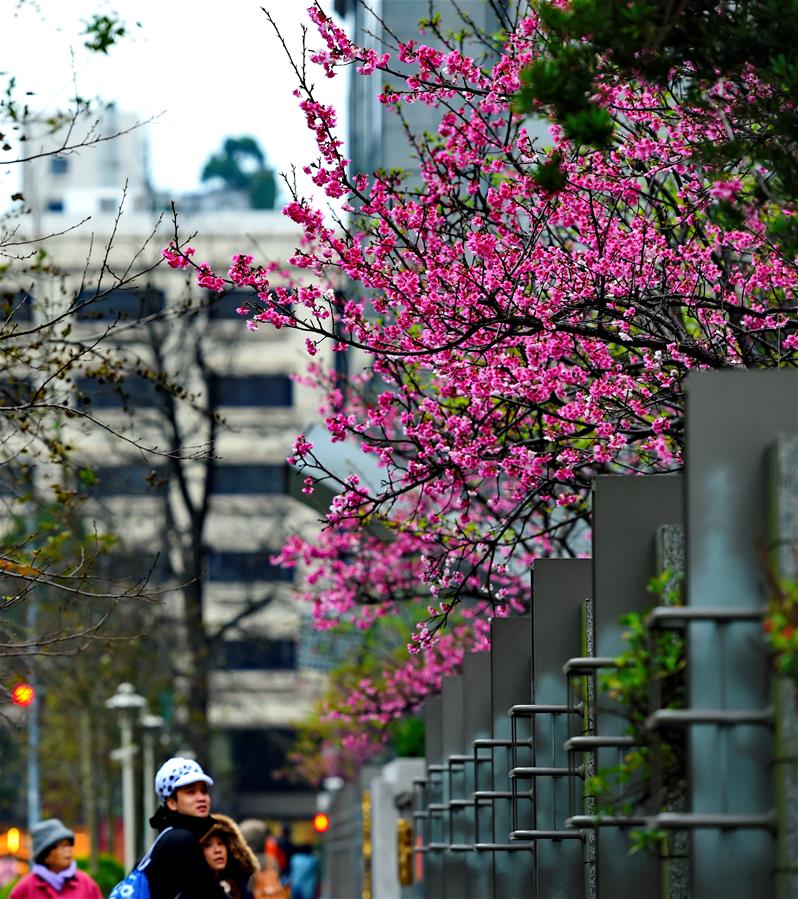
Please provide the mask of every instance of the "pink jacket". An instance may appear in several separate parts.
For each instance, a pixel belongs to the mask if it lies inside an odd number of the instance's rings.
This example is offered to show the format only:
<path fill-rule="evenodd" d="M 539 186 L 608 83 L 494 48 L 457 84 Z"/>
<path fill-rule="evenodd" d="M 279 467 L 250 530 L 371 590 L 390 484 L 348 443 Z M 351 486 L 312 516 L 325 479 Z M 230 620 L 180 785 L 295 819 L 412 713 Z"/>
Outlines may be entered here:
<path fill-rule="evenodd" d="M 101 891 L 93 879 L 83 872 L 78 870 L 75 877 L 68 879 L 62 891 L 58 892 L 38 876 L 30 873 L 23 877 L 12 890 L 9 899 L 103 899 Z"/>

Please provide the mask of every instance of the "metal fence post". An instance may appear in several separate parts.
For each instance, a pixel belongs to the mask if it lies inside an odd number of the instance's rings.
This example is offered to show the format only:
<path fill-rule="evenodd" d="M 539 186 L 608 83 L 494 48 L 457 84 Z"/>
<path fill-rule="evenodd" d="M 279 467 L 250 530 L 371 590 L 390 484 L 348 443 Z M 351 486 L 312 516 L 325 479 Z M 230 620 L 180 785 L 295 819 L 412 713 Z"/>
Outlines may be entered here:
<path fill-rule="evenodd" d="M 798 746 L 798 686 L 793 679 L 783 676 L 774 678 L 774 703 L 776 719 L 776 739 L 774 773 L 775 778 L 779 843 L 778 852 L 777 896 L 781 899 L 798 899 L 798 758 L 795 753 Z M 771 562 L 775 574 L 785 582 L 793 585 L 798 582 L 798 435 L 782 436 L 771 450 L 768 461 L 770 537 L 769 541 Z"/>
<path fill-rule="evenodd" d="M 610 476 L 597 479 L 594 489 L 593 527 L 593 599 L 596 657 L 617 657 L 625 648 L 619 618 L 629 611 L 644 611 L 654 604 L 655 598 L 648 593 L 647 586 L 655 572 L 656 532 L 661 524 L 681 524 L 683 520 L 683 479 L 675 474 L 641 478 Z M 598 892 L 600 899 L 638 899 L 642 896 L 660 896 L 660 872 L 658 860 L 648 853 L 640 852 L 630 855 L 628 835 L 622 828 L 602 827 L 598 834 Z M 621 737 L 623 729 L 623 721 L 607 699 L 599 694 L 597 705 L 597 732 L 602 737 Z M 599 748 L 596 753 L 598 767 L 613 764 L 625 749 L 621 748 Z"/>
<path fill-rule="evenodd" d="M 512 821 L 510 797 L 510 742 L 512 734 L 511 720 L 508 711 L 511 706 L 531 702 L 531 626 L 528 618 L 515 618 L 493 619 L 491 641 L 491 669 L 493 740 L 506 741 L 506 745 L 493 748 L 493 775 L 492 790 L 506 793 L 506 798 L 496 798 L 493 802 L 493 842 L 498 848 L 493 852 L 494 864 L 494 893 L 496 897 L 512 897 L 516 899 L 533 896 L 533 875 L 534 857 L 529 843 L 510 844 Z M 522 827 L 531 828 L 531 803 L 527 802 L 526 819 L 519 822 Z M 531 751 L 527 745 L 527 752 L 520 757 L 520 764 L 531 764 Z M 528 723 L 524 722 L 525 727 L 520 732 L 522 738 L 528 738 Z"/>
<path fill-rule="evenodd" d="M 462 813 L 463 807 L 460 803 L 464 801 L 464 764 L 467 758 L 464 753 L 464 700 L 462 675 L 452 675 L 443 678 L 442 693 L 443 709 L 442 713 L 443 731 L 442 737 L 443 747 L 442 761 L 444 765 L 444 792 L 443 803 L 447 806 L 444 811 L 445 841 L 448 845 L 443 856 L 443 894 L 446 899 L 463 899 L 466 893 L 465 859 L 461 849 L 453 850 L 453 846 L 461 847 L 465 844 L 464 823 Z"/>
<path fill-rule="evenodd" d="M 562 674 L 562 666 L 566 660 L 581 653 L 580 626 L 581 606 L 592 590 L 592 564 L 590 560 L 540 560 L 535 563 L 533 582 L 532 624 L 533 642 L 533 701 L 536 705 L 553 704 L 568 704 L 566 684 Z M 538 839 L 536 851 L 536 895 L 542 899 L 573 899 L 584 895 L 583 846 L 581 839 Z M 535 829 L 539 831 L 563 831 L 569 805 L 569 785 L 567 776 L 536 777 Z M 533 767 L 561 769 L 568 764 L 562 748 L 568 725 L 567 716 L 560 715 L 538 715 L 533 718 Z M 577 791 L 581 797 L 581 780 Z"/>
<path fill-rule="evenodd" d="M 493 899 L 493 869 L 491 856 L 485 853 L 477 853 L 473 848 L 475 843 L 490 841 L 477 828 L 477 798 L 473 796 L 478 784 L 477 768 L 486 771 L 490 770 L 490 763 L 484 758 L 487 754 L 484 750 L 478 755 L 486 761 L 475 761 L 477 754 L 473 748 L 475 741 L 490 739 L 492 731 L 491 708 L 491 657 L 489 652 L 467 654 L 464 661 L 463 676 L 464 712 L 463 718 L 465 749 L 472 755 L 471 763 L 465 766 L 465 795 L 473 797 L 473 805 L 464 812 L 467 823 L 466 842 L 472 843 L 472 851 L 465 854 L 466 876 L 466 899 Z"/>
<path fill-rule="evenodd" d="M 689 694 L 692 715 L 704 719 L 689 728 L 688 737 L 692 820 L 694 824 L 691 858 L 692 895 L 699 899 L 774 896 L 775 840 L 772 830 L 773 792 L 772 777 L 773 735 L 766 721 L 754 722 L 751 716 L 770 706 L 770 671 L 763 649 L 761 620 L 744 614 L 763 606 L 761 546 L 766 536 L 764 454 L 780 433 L 798 432 L 798 372 L 772 370 L 708 372 L 690 376 L 687 383 L 688 506 L 687 601 L 693 611 L 720 609 L 740 615 L 736 620 L 697 620 L 688 628 Z M 725 721 L 707 712 L 725 711 Z"/>
<path fill-rule="evenodd" d="M 443 798 L 444 767 L 442 763 L 443 750 L 442 737 L 442 699 L 440 695 L 427 697 L 424 708 L 425 730 L 425 751 L 427 763 L 427 781 L 426 790 L 427 804 L 426 837 L 427 850 L 424 856 L 424 873 L 425 899 L 444 899 L 443 874 L 443 830 L 445 821 L 442 808 Z"/>

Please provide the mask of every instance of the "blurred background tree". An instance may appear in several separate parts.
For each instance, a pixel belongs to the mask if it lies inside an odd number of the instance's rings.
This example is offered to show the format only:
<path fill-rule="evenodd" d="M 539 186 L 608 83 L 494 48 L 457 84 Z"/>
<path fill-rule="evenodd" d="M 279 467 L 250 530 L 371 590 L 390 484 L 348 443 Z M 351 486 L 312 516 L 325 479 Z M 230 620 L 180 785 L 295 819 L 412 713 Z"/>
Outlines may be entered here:
<path fill-rule="evenodd" d="M 215 180 L 220 181 L 226 189 L 247 193 L 250 209 L 274 209 L 276 201 L 276 178 L 274 170 L 267 165 L 265 154 L 255 139 L 247 135 L 237 138 L 226 138 L 220 152 L 212 155 L 203 168 L 201 178 L 203 182 Z"/>

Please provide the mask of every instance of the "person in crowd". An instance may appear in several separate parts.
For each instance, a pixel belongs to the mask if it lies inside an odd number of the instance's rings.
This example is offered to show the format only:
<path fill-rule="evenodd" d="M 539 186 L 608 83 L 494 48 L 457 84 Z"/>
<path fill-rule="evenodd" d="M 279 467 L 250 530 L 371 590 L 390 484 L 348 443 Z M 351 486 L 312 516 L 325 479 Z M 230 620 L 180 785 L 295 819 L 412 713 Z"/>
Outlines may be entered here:
<path fill-rule="evenodd" d="M 162 802 L 149 824 L 160 833 L 153 847 L 149 863 L 145 869 L 151 899 L 174 899 L 179 895 L 187 899 L 226 899 L 226 894 L 205 859 L 200 839 L 209 832 L 216 822 L 210 815 L 211 803 L 209 788 L 214 782 L 195 760 L 175 756 L 166 761 L 159 770 L 155 779 L 155 790 Z"/>
<path fill-rule="evenodd" d="M 289 888 L 282 883 L 280 865 L 273 855 L 260 854 L 258 858 L 260 868 L 253 878 L 253 899 L 291 899 Z"/>
<path fill-rule="evenodd" d="M 294 846 L 291 858 L 290 873 L 291 895 L 293 899 L 317 899 L 319 888 L 319 860 L 317 855 L 310 844 L 302 844 Z"/>
<path fill-rule="evenodd" d="M 239 828 L 232 819 L 224 815 L 218 813 L 213 816 L 214 824 L 200 840 L 206 861 L 229 898 L 234 899 L 253 899 L 249 885 L 253 875 L 257 872 L 259 865 L 255 855 L 247 844 Z"/>
<path fill-rule="evenodd" d="M 291 836 L 291 829 L 287 824 L 283 824 L 281 828 L 281 832 L 277 840 L 278 845 L 282 851 L 285 858 L 285 864 L 283 868 L 284 875 L 290 872 L 290 867 L 291 857 L 293 850 L 293 844 Z"/>
<path fill-rule="evenodd" d="M 256 857 L 260 855 L 264 852 L 265 840 L 268 833 L 268 829 L 264 821 L 253 818 L 249 818 L 240 822 L 239 828 L 249 848 L 255 853 Z"/>
<path fill-rule="evenodd" d="M 288 870 L 288 861 L 285 853 L 277 838 L 267 829 L 263 850 L 265 855 L 273 857 L 276 861 L 279 867 L 281 874 L 287 874 Z"/>
<path fill-rule="evenodd" d="M 31 829 L 33 865 L 30 872 L 21 879 L 12 890 L 9 899 L 52 899 L 57 896 L 66 899 L 102 899 L 102 894 L 96 882 L 87 874 L 77 869 L 73 856 L 75 834 L 56 817 L 37 822 Z"/>

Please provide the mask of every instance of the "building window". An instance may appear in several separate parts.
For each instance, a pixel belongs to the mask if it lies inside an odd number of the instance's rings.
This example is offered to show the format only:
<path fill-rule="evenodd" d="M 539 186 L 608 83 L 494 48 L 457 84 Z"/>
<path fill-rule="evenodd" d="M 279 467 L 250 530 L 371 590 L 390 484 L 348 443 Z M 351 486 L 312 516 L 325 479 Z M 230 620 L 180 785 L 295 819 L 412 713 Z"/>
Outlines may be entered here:
<path fill-rule="evenodd" d="M 287 493 L 287 466 L 282 464 L 276 465 L 224 465 L 217 468 L 214 474 L 214 493 L 221 495 L 279 495 Z"/>
<path fill-rule="evenodd" d="M 297 667 L 304 669 L 329 672 L 343 664 L 350 658 L 356 657 L 361 645 L 361 638 L 360 634 L 342 633 L 326 630 L 319 631 L 308 623 L 300 629 L 297 650 Z"/>
<path fill-rule="evenodd" d="M 287 569 L 272 563 L 269 559 L 270 551 L 265 549 L 257 551 L 230 551 L 212 550 L 208 553 L 207 566 L 208 580 L 212 582 L 248 583 L 258 581 L 293 582 L 293 569 Z"/>
<path fill-rule="evenodd" d="M 56 213 L 60 213 L 64 211 L 64 203 L 62 199 L 52 199 L 47 202 L 46 207 L 47 212 Z"/>
<path fill-rule="evenodd" d="M 119 209 L 120 201 L 115 198 L 106 198 L 108 197 L 99 199 L 99 211 L 105 213 L 111 213 L 115 212 Z"/>
<path fill-rule="evenodd" d="M 232 290 L 222 295 L 208 293 L 208 316 L 210 320 L 240 319 L 236 309 L 257 299 L 254 291 Z"/>
<path fill-rule="evenodd" d="M 4 321 L 9 320 L 15 322 L 31 322 L 33 318 L 33 300 L 31 295 L 27 291 L 22 290 L 18 291 L 5 291 L 0 294 L 0 318 Z"/>
<path fill-rule="evenodd" d="M 138 320 L 162 311 L 166 305 L 163 291 L 150 289 L 122 289 L 103 292 L 98 296 L 96 290 L 82 290 L 76 299 L 77 315 L 78 320 L 97 320 L 101 321 L 128 320 Z"/>
<path fill-rule="evenodd" d="M 296 643 L 295 639 L 270 639 L 266 637 L 224 641 L 220 647 L 216 665 L 219 669 L 235 671 L 254 670 L 295 670 L 297 660 Z"/>
<path fill-rule="evenodd" d="M 50 161 L 50 168 L 51 174 L 60 176 L 67 174 L 69 167 L 69 163 L 68 159 L 62 156 L 53 156 Z"/>
<path fill-rule="evenodd" d="M 240 793 L 254 793 L 276 790 L 282 792 L 307 792 L 308 785 L 279 777 L 279 772 L 287 766 L 289 753 L 296 739 L 296 732 L 286 728 L 259 728 L 250 730 L 235 730 L 230 732 L 232 764 L 235 780 L 235 790 Z"/>
<path fill-rule="evenodd" d="M 117 466 L 106 466 L 83 470 L 78 474 L 83 491 L 97 497 L 126 496 L 164 496 L 167 485 L 165 471 L 140 465 L 126 464 Z"/>
<path fill-rule="evenodd" d="M 112 551 L 108 553 L 99 553 L 93 567 L 93 574 L 99 577 L 112 579 L 117 582 L 122 581 L 145 582 L 149 585 L 165 585 L 172 576 L 167 553 L 163 552 L 158 553 L 153 549 L 143 549 L 138 553 Z"/>
<path fill-rule="evenodd" d="M 290 407 L 293 402 L 293 383 L 287 375 L 252 375 L 237 377 L 231 376 L 217 377 L 217 402 L 218 406 L 241 407 Z"/>
<path fill-rule="evenodd" d="M 8 407 L 16 407 L 25 406 L 33 402 L 34 398 L 39 402 L 44 402 L 46 395 L 43 390 L 37 397 L 37 392 L 32 381 L 27 378 L 20 378 L 9 375 L 0 379 L 0 405 Z"/>
<path fill-rule="evenodd" d="M 237 309 L 244 306 L 253 306 L 257 309 L 261 304 L 254 290 L 234 289 L 222 294 L 209 292 L 207 298 L 209 320 L 228 320 L 235 319 L 239 320 L 243 317 L 237 313 Z M 290 311 L 291 307 L 289 303 L 286 308 L 286 312 Z"/>
<path fill-rule="evenodd" d="M 19 497 L 29 492 L 32 488 L 34 470 L 32 466 L 2 460 L 0 464 L 0 497 Z"/>
<path fill-rule="evenodd" d="M 77 384 L 77 401 L 79 406 L 84 407 L 91 406 L 98 409 L 158 408 L 163 406 L 166 394 L 150 380 L 135 376 L 130 376 L 118 383 L 106 381 L 102 382 L 92 378 L 79 378 Z"/>

